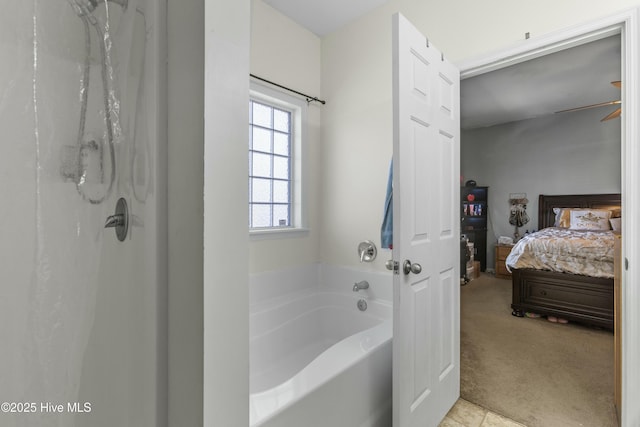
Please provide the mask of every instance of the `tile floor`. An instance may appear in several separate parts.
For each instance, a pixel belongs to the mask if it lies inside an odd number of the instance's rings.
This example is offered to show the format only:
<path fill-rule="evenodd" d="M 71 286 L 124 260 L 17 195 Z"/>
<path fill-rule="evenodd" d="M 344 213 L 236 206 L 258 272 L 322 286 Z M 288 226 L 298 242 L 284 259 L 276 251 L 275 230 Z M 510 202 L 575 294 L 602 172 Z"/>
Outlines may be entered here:
<path fill-rule="evenodd" d="M 444 420 L 440 423 L 439 427 L 527 427 L 522 424 L 497 414 L 465 400 L 459 399 L 452 409 L 448 413 Z"/>

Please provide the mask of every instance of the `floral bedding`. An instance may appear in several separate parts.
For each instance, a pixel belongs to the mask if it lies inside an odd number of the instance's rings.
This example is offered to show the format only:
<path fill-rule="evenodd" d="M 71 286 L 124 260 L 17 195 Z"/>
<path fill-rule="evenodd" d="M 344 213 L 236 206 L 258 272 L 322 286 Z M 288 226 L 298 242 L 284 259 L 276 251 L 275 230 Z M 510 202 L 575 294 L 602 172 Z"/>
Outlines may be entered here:
<path fill-rule="evenodd" d="M 512 268 L 522 269 L 527 268 L 531 269 L 546 270 L 604 278 L 613 278 L 614 266 L 614 235 L 612 231 L 578 230 L 550 227 L 525 236 L 514 246 L 505 262 L 510 272 Z"/>

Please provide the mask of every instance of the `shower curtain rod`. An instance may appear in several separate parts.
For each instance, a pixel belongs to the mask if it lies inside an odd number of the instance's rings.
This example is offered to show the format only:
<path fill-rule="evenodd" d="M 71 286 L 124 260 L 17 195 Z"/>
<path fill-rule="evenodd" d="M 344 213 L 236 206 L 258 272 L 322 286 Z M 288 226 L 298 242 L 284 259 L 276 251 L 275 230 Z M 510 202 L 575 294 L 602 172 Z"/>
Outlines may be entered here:
<path fill-rule="evenodd" d="M 326 101 L 311 96 L 300 92 L 282 85 L 273 82 L 263 78 L 257 76 L 253 74 L 249 74 L 250 76 L 251 77 L 256 79 L 270 84 L 299 95 L 305 97 L 308 104 L 309 103 L 313 101 L 318 102 L 324 105 L 326 104 Z"/>

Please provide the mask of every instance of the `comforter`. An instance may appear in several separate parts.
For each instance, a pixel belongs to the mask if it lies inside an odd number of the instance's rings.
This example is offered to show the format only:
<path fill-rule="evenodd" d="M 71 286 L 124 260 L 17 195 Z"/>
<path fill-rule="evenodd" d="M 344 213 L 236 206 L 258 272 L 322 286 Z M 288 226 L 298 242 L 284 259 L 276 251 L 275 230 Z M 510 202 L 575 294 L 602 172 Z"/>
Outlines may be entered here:
<path fill-rule="evenodd" d="M 514 268 L 521 269 L 532 269 L 545 270 L 605 278 L 613 278 L 614 266 L 614 235 L 612 231 L 577 230 L 550 227 L 528 235 L 518 241 L 505 261 L 508 271 Z"/>

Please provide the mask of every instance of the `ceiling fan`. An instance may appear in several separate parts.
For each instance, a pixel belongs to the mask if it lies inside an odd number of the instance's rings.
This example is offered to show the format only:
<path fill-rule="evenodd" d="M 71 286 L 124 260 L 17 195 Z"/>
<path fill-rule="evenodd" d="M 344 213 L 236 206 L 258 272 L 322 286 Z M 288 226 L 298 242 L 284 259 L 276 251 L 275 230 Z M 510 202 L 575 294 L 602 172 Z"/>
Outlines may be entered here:
<path fill-rule="evenodd" d="M 587 109 L 600 107 L 612 105 L 620 105 L 622 100 L 614 100 L 595 104 L 579 107 L 558 111 L 555 113 L 560 113 L 578 111 Z M 618 107 L 616 110 L 601 119 L 601 122 L 613 119 L 619 117 L 621 114 L 621 107 Z M 610 83 L 616 87 L 620 89 L 621 87 L 621 81 L 614 81 Z"/>

